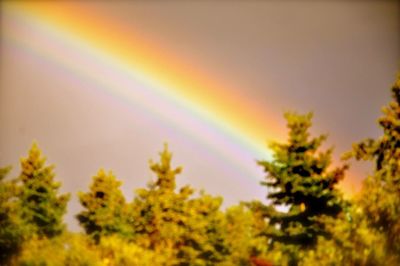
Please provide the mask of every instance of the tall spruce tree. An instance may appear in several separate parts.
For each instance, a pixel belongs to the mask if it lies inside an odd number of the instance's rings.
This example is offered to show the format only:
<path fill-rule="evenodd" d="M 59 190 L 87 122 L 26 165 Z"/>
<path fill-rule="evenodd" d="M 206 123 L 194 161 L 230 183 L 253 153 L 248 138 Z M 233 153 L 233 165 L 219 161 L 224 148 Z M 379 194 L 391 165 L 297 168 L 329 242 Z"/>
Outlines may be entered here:
<path fill-rule="evenodd" d="M 289 131 L 288 143 L 274 143 L 270 146 L 274 154 L 272 161 L 258 161 L 267 174 L 266 181 L 261 183 L 268 188 L 268 197 L 273 206 L 267 209 L 270 226 L 266 233 L 273 243 L 277 242 L 284 245 L 302 249 L 313 247 L 316 243 L 318 236 L 329 236 L 321 219 L 324 216 L 336 217 L 342 211 L 342 198 L 340 192 L 334 187 L 344 176 L 347 165 L 330 170 L 332 149 L 322 152 L 318 150 L 326 138 L 325 134 L 314 138 L 310 137 L 309 129 L 312 124 L 312 114 L 300 115 L 293 113 L 286 113 L 287 124 Z M 279 211 L 276 206 L 286 206 L 288 211 Z M 296 258 L 293 258 L 291 264 L 296 264 Z"/>
<path fill-rule="evenodd" d="M 400 231 L 400 75 L 392 88 L 392 101 L 382 109 L 383 115 L 378 121 L 379 125 L 383 132 L 381 136 L 376 139 L 367 139 L 357 144 L 353 144 L 353 150 L 349 155 L 359 160 L 371 160 L 374 164 L 374 170 L 373 174 L 367 177 L 364 182 L 359 199 L 363 210 L 365 214 L 369 219 L 371 224 L 378 230 L 386 235 L 387 243 L 388 255 L 392 254 L 397 257 L 398 263 L 400 263 Z"/>
<path fill-rule="evenodd" d="M 30 149 L 28 157 L 21 159 L 21 173 L 18 179 L 19 183 L 19 203 L 21 210 L 21 217 L 28 225 L 32 226 L 32 231 L 40 236 L 52 237 L 61 234 L 65 228 L 63 221 L 63 215 L 65 214 L 67 205 L 70 195 L 68 194 L 58 195 L 58 191 L 61 185 L 60 183 L 53 180 L 55 176 L 52 165 L 49 166 L 45 165 L 46 160 L 35 142 Z"/>
<path fill-rule="evenodd" d="M 129 232 L 127 224 L 127 205 L 124 197 L 120 189 L 121 182 L 116 179 L 112 172 L 107 173 L 101 169 L 93 179 L 89 192 L 83 193 L 81 192 L 78 194 L 80 202 L 85 209 L 76 216 L 79 222 L 84 229 L 86 233 L 92 237 L 97 241 L 99 241 L 101 236 L 116 234 L 123 236 L 129 235 Z"/>

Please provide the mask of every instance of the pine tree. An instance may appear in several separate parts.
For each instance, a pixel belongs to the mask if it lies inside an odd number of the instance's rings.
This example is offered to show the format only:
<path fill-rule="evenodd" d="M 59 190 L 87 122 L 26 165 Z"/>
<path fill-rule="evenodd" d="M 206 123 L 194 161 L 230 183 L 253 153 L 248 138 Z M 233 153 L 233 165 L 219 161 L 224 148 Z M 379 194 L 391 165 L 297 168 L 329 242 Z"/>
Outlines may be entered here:
<path fill-rule="evenodd" d="M 35 142 L 30 149 L 28 157 L 21 159 L 21 166 L 22 170 L 18 179 L 20 184 L 19 201 L 21 208 L 21 214 L 22 218 L 27 224 L 31 225 L 34 232 L 40 236 L 52 237 L 61 234 L 65 228 L 63 221 L 63 216 L 66 212 L 66 208 L 70 195 L 68 194 L 58 195 L 58 190 L 61 184 L 54 181 L 53 165 L 45 166 L 46 160 Z"/>
<path fill-rule="evenodd" d="M 286 113 L 287 124 L 289 131 L 288 143 L 274 143 L 270 146 L 274 153 L 273 161 L 259 161 L 259 165 L 263 166 L 266 173 L 266 181 L 261 183 L 268 188 L 268 198 L 274 206 L 267 208 L 270 227 L 266 235 L 271 239 L 272 243 L 280 243 L 290 247 L 305 249 L 315 246 L 318 236 L 330 237 L 321 218 L 325 216 L 335 217 L 342 211 L 342 202 L 340 192 L 334 187 L 343 177 L 347 166 L 338 167 L 330 171 L 328 169 L 331 163 L 332 148 L 320 153 L 319 148 L 326 139 L 325 134 L 315 138 L 310 138 L 309 129 L 311 125 L 312 114 L 300 115 L 293 113 Z M 288 208 L 287 212 L 277 210 L 276 206 L 284 206 Z M 290 262 L 296 265 L 296 257 Z"/>
<path fill-rule="evenodd" d="M 101 169 L 93 179 L 89 192 L 85 193 L 80 192 L 78 195 L 80 202 L 85 209 L 76 216 L 79 222 L 84 229 L 86 233 L 92 237 L 98 242 L 101 236 L 116 234 L 123 236 L 129 235 L 129 230 L 127 226 L 127 205 L 124 197 L 120 189 L 121 182 L 116 179 L 112 172 L 107 173 Z"/>
<path fill-rule="evenodd" d="M 392 88 L 392 100 L 388 105 L 383 108 L 383 115 L 378 121 L 383 134 L 378 139 L 367 139 L 357 144 L 353 144 L 353 150 L 348 157 L 353 157 L 359 160 L 369 160 L 374 162 L 374 170 L 373 174 L 367 177 L 364 181 L 360 197 L 360 203 L 366 216 L 369 218 L 371 225 L 386 235 L 388 252 L 397 256 L 398 261 L 400 262 L 400 229 L 400 130 L 400 76 Z"/>

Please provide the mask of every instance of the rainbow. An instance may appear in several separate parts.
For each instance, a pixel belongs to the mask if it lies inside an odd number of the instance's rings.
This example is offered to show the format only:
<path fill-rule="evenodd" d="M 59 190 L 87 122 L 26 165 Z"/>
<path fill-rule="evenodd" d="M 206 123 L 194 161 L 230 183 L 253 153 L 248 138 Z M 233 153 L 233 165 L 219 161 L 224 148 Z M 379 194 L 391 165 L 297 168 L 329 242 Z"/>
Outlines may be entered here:
<path fill-rule="evenodd" d="M 251 102 L 242 100 L 240 95 L 231 94 L 231 87 L 227 81 L 220 82 L 208 78 L 195 67 L 183 60 L 179 60 L 179 56 L 169 54 L 160 47 L 157 47 L 136 35 L 129 28 L 129 35 L 125 27 L 114 22 L 110 24 L 99 14 L 93 14 L 78 6 L 67 1 L 54 3 L 50 1 L 36 2 L 31 1 L 23 2 L 3 3 L 3 13 L 10 25 L 4 29 L 3 36 L 14 44 L 16 48 L 64 69 L 77 78 L 88 82 L 117 100 L 162 120 L 167 124 L 175 127 L 208 146 L 226 160 L 232 163 L 244 174 L 255 173 L 247 169 L 256 168 L 255 159 L 270 159 L 272 155 L 266 144 L 266 140 L 276 139 L 277 135 L 273 136 L 274 128 L 273 118 L 262 112 L 262 108 L 256 106 Z"/>
<path fill-rule="evenodd" d="M 272 154 L 267 145 L 269 141 L 283 139 L 278 127 L 277 116 L 238 94 L 231 92 L 241 91 L 228 81 L 213 76 L 200 69 L 207 69 L 186 61 L 178 55 L 170 52 L 164 47 L 157 45 L 142 37 L 139 32 L 116 21 L 109 22 L 101 13 L 90 11 L 72 1 L 7 1 L 2 3 L 2 11 L 3 21 L 7 21 L 7 27 L 2 26 L 2 41 L 11 42 L 17 54 L 26 54 L 30 57 L 62 69 L 77 80 L 77 85 L 84 81 L 107 95 L 118 104 L 123 103 L 131 109 L 161 121 L 163 126 L 170 126 L 178 129 L 203 146 L 205 145 L 229 165 L 234 165 L 233 172 L 239 172 L 242 176 L 253 177 L 258 180 L 264 178 L 255 164 L 255 159 L 272 159 Z M 352 178 L 348 178 L 342 189 L 355 191 Z"/>

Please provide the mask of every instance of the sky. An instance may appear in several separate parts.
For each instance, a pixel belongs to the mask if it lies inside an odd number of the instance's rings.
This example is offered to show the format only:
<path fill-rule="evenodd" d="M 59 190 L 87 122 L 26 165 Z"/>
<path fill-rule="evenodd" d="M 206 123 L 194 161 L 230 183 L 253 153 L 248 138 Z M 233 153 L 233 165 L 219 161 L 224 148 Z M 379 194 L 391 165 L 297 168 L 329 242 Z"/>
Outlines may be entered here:
<path fill-rule="evenodd" d="M 14 165 L 14 175 L 18 174 L 18 158 L 26 155 L 32 141 L 36 140 L 51 164 L 55 164 L 56 179 L 62 182 L 62 191 L 73 192 L 66 219 L 71 230 L 79 229 L 73 217 L 80 208 L 76 195 L 76 191 L 85 191 L 99 168 L 113 171 L 123 183 L 122 189 L 129 200 L 134 196 L 133 191 L 154 178 L 148 166 L 148 159 L 158 160 L 158 153 L 167 141 L 173 154 L 173 164 L 185 168 L 177 180 L 179 185 L 188 184 L 224 198 L 224 207 L 244 200 L 265 200 L 266 190 L 259 183 L 265 175 L 255 161 L 272 158 L 267 143 L 274 141 L 285 141 L 287 132 L 283 115 L 284 111 L 314 112 L 312 134 L 329 134 L 326 147 L 335 146 L 335 162 L 356 141 L 380 135 L 376 120 L 380 115 L 380 108 L 390 100 L 390 88 L 399 69 L 400 49 L 400 1 L 179 1 L 22 1 L 1 1 L 0 78 L 0 165 Z M 347 193 L 355 192 L 371 167 L 354 163 L 341 187 Z"/>

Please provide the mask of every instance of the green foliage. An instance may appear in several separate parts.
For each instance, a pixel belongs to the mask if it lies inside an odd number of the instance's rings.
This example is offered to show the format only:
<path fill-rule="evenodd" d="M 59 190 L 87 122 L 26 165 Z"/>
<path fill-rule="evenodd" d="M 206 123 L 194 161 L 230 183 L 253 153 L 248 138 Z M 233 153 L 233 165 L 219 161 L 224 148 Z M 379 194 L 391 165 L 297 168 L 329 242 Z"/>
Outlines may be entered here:
<path fill-rule="evenodd" d="M 342 198 L 340 192 L 334 187 L 343 177 L 347 166 L 336 168 L 330 171 L 328 169 L 331 163 L 332 148 L 324 152 L 317 151 L 327 136 L 323 135 L 315 138 L 310 138 L 309 129 L 311 125 L 312 114 L 300 115 L 288 112 L 285 116 L 288 122 L 289 134 L 288 144 L 274 143 L 270 146 L 274 153 L 274 159 L 270 161 L 260 161 L 259 164 L 264 167 L 267 181 L 262 183 L 269 189 L 268 197 L 274 206 L 288 206 L 288 212 L 279 211 L 275 208 L 269 208 L 267 216 L 271 225 L 265 234 L 272 240 L 271 244 L 279 243 L 286 244 L 282 247 L 288 248 L 288 253 L 294 254 L 299 252 L 298 248 L 309 248 L 315 246 L 318 236 L 330 237 L 329 233 L 320 217 L 325 216 L 336 217 L 342 210 Z"/>
<path fill-rule="evenodd" d="M 6 175 L 10 172 L 11 168 L 12 167 L 0 168 L 0 265 L 4 265 L 8 264 L 11 257 L 19 252 L 21 246 L 26 232 L 22 222 L 18 214 L 18 206 L 16 201 L 17 189 L 15 184 L 15 180 L 5 180 Z"/>
<path fill-rule="evenodd" d="M 395 265 L 394 261 L 387 256 L 384 241 L 384 236 L 380 233 L 369 226 L 367 218 L 355 201 L 352 206 L 347 208 L 335 220 L 331 217 L 325 217 L 328 231 L 334 236 L 330 239 L 319 237 L 318 244 L 314 250 L 310 250 L 301 254 L 302 258 L 300 265 L 372 265 Z"/>
<path fill-rule="evenodd" d="M 79 199 L 84 209 L 76 216 L 86 234 L 66 233 L 63 219 L 69 194 L 57 195 L 61 184 L 54 181 L 53 166 L 47 166 L 36 143 L 30 149 L 28 157 L 21 160 L 21 174 L 15 179 L 5 179 L 11 168 L 0 169 L 0 265 L 53 266 L 63 265 L 102 266 L 132 265 L 199 266 L 215 265 L 219 266 L 314 265 L 400 265 L 400 79 L 392 89 L 393 100 L 383 109 L 384 113 L 379 122 L 384 134 L 376 139 L 368 139 L 355 145 L 346 157 L 374 161 L 374 173 L 365 180 L 361 192 L 350 200 L 344 201 L 336 186 L 344 176 L 347 166 L 331 167 L 332 149 L 319 151 L 327 136 L 310 137 L 312 114 L 300 115 L 289 113 L 285 115 L 288 122 L 289 136 L 287 143 L 274 143 L 270 146 L 274 152 L 273 161 L 258 161 L 267 175 L 263 185 L 267 187 L 269 204 L 254 200 L 221 210 L 222 198 L 209 195 L 203 191 L 197 193 L 189 186 L 176 187 L 176 178 L 182 171 L 181 167 L 176 168 L 171 166 L 172 155 L 166 146 L 160 154 L 160 160 L 156 162 L 150 161 L 150 168 L 156 178 L 144 188 L 138 189 L 132 202 L 127 202 L 120 189 L 121 184 L 112 173 L 101 170 L 94 176 L 88 191 L 79 193 Z"/>
<path fill-rule="evenodd" d="M 28 157 L 21 159 L 21 173 L 18 179 L 20 184 L 19 199 L 19 203 L 22 219 L 28 224 L 34 227 L 31 229 L 37 234 L 41 236 L 53 237 L 62 233 L 65 228 L 62 218 L 66 211 L 66 206 L 69 199 L 69 194 L 57 195 L 60 183 L 54 181 L 53 166 L 45 166 L 46 159 L 42 155 L 36 143 L 34 143 L 30 149 Z"/>
<path fill-rule="evenodd" d="M 179 167 L 174 169 L 170 165 L 172 156 L 166 145 L 164 151 L 160 153 L 160 162 L 156 163 L 150 161 L 150 167 L 157 177 L 154 182 L 150 182 L 147 189 L 138 189 L 131 207 L 131 215 L 130 219 L 134 232 L 134 242 L 145 248 L 156 251 L 163 250 L 173 250 L 173 259 L 171 258 L 171 265 L 213 265 L 217 262 L 222 260 L 226 249 L 224 242 L 219 233 L 219 228 L 223 222 L 223 215 L 219 210 L 222 200 L 202 193 L 197 198 L 193 197 L 193 188 L 185 186 L 176 191 L 176 184 L 175 177 L 183 170 Z"/>
<path fill-rule="evenodd" d="M 107 173 L 103 170 L 99 170 L 96 176 L 94 176 L 89 192 L 85 193 L 78 193 L 80 202 L 85 209 L 77 215 L 77 219 L 87 234 L 91 236 L 98 242 L 101 236 L 108 235 L 116 233 L 120 235 L 129 235 L 129 230 L 127 222 L 127 205 L 124 197 L 120 189 L 121 182 L 116 180 L 115 176 L 111 172 Z"/>
<path fill-rule="evenodd" d="M 374 170 L 373 174 L 365 179 L 362 189 L 360 199 L 360 205 L 372 226 L 381 232 L 386 235 L 388 253 L 398 257 L 398 263 L 400 263 L 400 223 L 400 127 L 400 77 L 392 88 L 392 100 L 388 105 L 383 108 L 383 115 L 378 121 L 383 133 L 378 139 L 367 139 L 357 144 L 353 144 L 353 151 L 347 156 L 356 158 L 358 160 L 371 160 L 374 164 Z"/>
<path fill-rule="evenodd" d="M 80 235 L 68 234 L 63 234 L 52 238 L 52 239 L 35 236 L 24 242 L 22 249 L 21 254 L 12 261 L 12 266 L 81 266 L 102 266 L 108 265 L 103 260 L 97 248 L 87 241 L 87 239 Z"/>
<path fill-rule="evenodd" d="M 223 230 L 226 226 L 224 216 L 220 209 L 222 202 L 222 197 L 214 197 L 205 193 L 204 191 L 201 191 L 199 196 L 193 198 L 188 201 L 185 207 L 185 215 L 188 219 L 184 225 L 187 229 L 183 236 L 184 249 L 177 255 L 182 257 L 180 265 L 194 265 L 190 263 L 196 262 L 196 265 L 214 265 L 225 260 L 229 252 L 228 247 Z"/>
<path fill-rule="evenodd" d="M 134 243 L 127 242 L 126 239 L 121 238 L 116 235 L 112 236 L 104 236 L 100 239 L 99 243 L 95 244 L 84 235 L 76 234 L 63 234 L 50 239 L 46 238 L 40 238 L 36 236 L 29 240 L 25 241 L 22 247 L 21 254 L 12 261 L 11 266 L 92 266 L 141 266 L 164 265 L 172 265 L 171 261 L 173 249 L 165 249 L 156 251 L 143 248 Z"/>
<path fill-rule="evenodd" d="M 225 226 L 220 230 L 220 234 L 223 234 L 230 254 L 225 259 L 225 261 L 219 265 L 239 265 L 244 266 L 251 265 L 250 258 L 258 256 L 262 253 L 265 253 L 265 241 L 264 237 L 260 237 L 258 233 L 262 230 L 260 226 L 264 229 L 265 223 L 264 219 L 259 219 L 257 212 L 248 209 L 244 204 L 239 204 L 241 205 L 229 207 L 225 212 Z"/>
<path fill-rule="evenodd" d="M 144 248 L 140 246 L 133 242 L 127 242 L 126 240 L 116 236 L 110 236 L 106 237 L 103 237 L 96 249 L 100 252 L 101 260 L 104 265 L 111 266 L 144 266 L 163 265 L 167 266 L 169 265 L 173 265 L 174 260 L 173 255 L 175 252 L 170 248 L 166 248 L 158 250 L 152 250 Z"/>
<path fill-rule="evenodd" d="M 12 169 L 12 167 L 10 166 L 6 166 L 8 167 L 0 168 L 0 181 L 3 181 L 5 178 L 9 173 Z"/>

